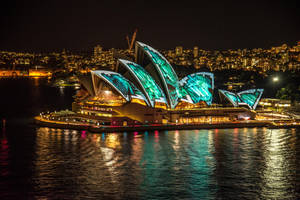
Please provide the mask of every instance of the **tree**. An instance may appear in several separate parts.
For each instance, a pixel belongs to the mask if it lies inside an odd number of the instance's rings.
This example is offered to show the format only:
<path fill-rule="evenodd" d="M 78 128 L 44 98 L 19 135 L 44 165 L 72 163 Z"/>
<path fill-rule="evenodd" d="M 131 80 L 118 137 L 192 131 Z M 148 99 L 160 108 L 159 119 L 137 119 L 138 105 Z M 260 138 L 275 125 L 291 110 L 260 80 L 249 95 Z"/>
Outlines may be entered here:
<path fill-rule="evenodd" d="M 281 89 L 277 91 L 276 96 L 278 98 L 284 100 L 289 100 L 296 101 L 294 100 L 298 101 L 300 100 L 300 96 L 299 91 L 300 88 L 296 87 L 298 86 L 294 84 L 289 83 L 291 84 L 288 84 L 285 88 L 281 88 Z"/>
<path fill-rule="evenodd" d="M 290 89 L 288 88 L 281 88 L 281 89 L 277 91 L 276 96 L 278 99 L 287 100 L 291 100 L 292 93 Z"/>

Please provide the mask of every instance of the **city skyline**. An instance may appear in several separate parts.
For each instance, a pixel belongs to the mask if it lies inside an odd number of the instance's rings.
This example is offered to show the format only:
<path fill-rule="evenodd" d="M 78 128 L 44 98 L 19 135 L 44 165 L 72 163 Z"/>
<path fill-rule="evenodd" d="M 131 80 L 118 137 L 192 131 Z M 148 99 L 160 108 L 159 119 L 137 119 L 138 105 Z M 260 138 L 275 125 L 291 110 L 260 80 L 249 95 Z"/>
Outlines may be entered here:
<path fill-rule="evenodd" d="M 57 51 L 64 48 L 72 50 L 88 50 L 99 44 L 106 48 L 127 48 L 126 34 L 131 36 L 134 30 L 138 28 L 137 39 L 151 44 L 158 49 L 169 49 L 179 45 L 187 49 L 197 45 L 200 49 L 212 50 L 267 48 L 285 43 L 289 45 L 295 44 L 299 39 L 300 27 L 298 26 L 299 18 L 297 11 L 297 3 L 278 1 L 270 3 L 266 2 L 247 3 L 243 2 L 202 2 L 201 4 L 190 1 L 184 3 L 151 1 L 137 1 L 133 0 L 125 2 L 121 1 L 103 2 L 91 1 L 87 3 L 53 1 L 49 2 L 42 2 L 30 0 L 25 2 L 17 1 L 8 2 L 1 9 L 1 19 L 0 24 L 2 28 L 0 46 L 1 50 L 16 51 L 46 52 Z"/>
<path fill-rule="evenodd" d="M 213 1 L 187 0 L 183 1 L 157 0 L 53 0 L 49 1 L 33 0 L 10 0 L 1 2 L 0 11 L 0 82 L 1 95 L 0 102 L 0 199 L 189 199 L 297 199 L 300 195 L 299 185 L 300 181 L 300 99 L 300 1 L 296 2 L 280 0 L 266 1 Z"/>

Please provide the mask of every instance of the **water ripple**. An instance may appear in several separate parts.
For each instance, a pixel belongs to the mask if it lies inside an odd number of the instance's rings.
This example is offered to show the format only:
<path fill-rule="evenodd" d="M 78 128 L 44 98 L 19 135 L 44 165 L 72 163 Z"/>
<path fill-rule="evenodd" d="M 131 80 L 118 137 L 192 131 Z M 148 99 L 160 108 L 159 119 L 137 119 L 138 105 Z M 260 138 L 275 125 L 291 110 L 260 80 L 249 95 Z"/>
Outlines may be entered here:
<path fill-rule="evenodd" d="M 82 131 L 42 128 L 37 128 L 35 137 L 29 138 L 33 145 L 33 149 L 26 153 L 32 155 L 23 158 L 28 159 L 26 168 L 32 168 L 32 172 L 27 181 L 29 185 L 27 195 L 29 199 L 185 199 L 295 199 L 299 197 L 300 179 L 300 171 L 299 154 L 300 150 L 299 129 L 281 129 L 273 130 L 256 128 L 252 129 L 228 129 L 177 131 L 147 132 L 100 134 L 94 134 Z M 14 173 L 16 167 L 12 147 L 14 141 L 2 134 L 0 138 L 1 142 L 0 155 L 1 176 L 5 181 L 0 182 L 2 196 L 7 197 L 13 192 L 8 188 L 10 174 Z"/>

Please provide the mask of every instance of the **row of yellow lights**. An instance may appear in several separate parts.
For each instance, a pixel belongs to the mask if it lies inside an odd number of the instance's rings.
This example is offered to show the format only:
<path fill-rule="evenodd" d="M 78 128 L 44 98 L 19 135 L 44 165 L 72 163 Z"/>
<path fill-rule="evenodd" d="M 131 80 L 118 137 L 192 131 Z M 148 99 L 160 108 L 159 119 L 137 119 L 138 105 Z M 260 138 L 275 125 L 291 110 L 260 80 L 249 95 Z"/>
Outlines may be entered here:
<path fill-rule="evenodd" d="M 289 104 L 275 104 L 276 108 L 277 106 L 280 107 L 288 107 L 292 105 Z M 265 102 L 260 102 L 260 105 L 270 106 L 273 104 Z"/>

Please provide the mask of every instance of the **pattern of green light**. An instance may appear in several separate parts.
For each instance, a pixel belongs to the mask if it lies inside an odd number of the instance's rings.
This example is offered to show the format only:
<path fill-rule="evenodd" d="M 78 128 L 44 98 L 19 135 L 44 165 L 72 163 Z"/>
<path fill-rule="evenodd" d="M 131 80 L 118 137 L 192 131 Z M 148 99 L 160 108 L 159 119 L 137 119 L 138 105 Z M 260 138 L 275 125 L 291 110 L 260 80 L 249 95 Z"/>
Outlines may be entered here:
<path fill-rule="evenodd" d="M 184 90 L 181 91 L 181 95 L 183 96 L 184 95 L 189 94 L 191 98 L 194 103 L 199 103 L 200 101 L 204 101 L 208 104 L 206 105 L 211 105 L 212 101 L 212 89 L 213 91 L 212 78 L 214 76 L 209 77 L 203 74 L 199 73 L 195 74 L 189 75 L 182 80 L 183 81 L 185 82 L 183 86 Z M 186 90 L 186 94 L 185 92 Z"/>
<path fill-rule="evenodd" d="M 150 55 L 152 60 L 154 63 L 159 69 L 163 77 L 166 82 L 168 94 L 170 101 L 171 107 L 173 108 L 177 105 L 180 91 L 179 89 L 178 78 L 176 74 L 171 66 L 165 58 L 158 52 L 151 48 L 151 49 L 146 45 L 143 46 L 143 47 L 146 52 Z"/>
<path fill-rule="evenodd" d="M 150 74 L 143 68 L 139 65 L 134 63 L 128 63 L 127 65 L 131 70 L 138 78 L 142 85 L 146 91 L 152 103 L 153 102 L 156 100 L 166 99 L 161 89 L 157 84 Z"/>
<path fill-rule="evenodd" d="M 180 89 L 179 98 L 183 99 L 188 100 L 187 96 L 189 96 L 189 94 L 183 86 L 178 89 Z"/>
<path fill-rule="evenodd" d="M 239 102 L 240 104 L 241 102 L 241 100 L 236 94 L 225 91 L 224 90 L 224 94 L 229 100 L 230 98 L 231 102 L 235 105 L 233 106 L 237 106 Z"/>
<path fill-rule="evenodd" d="M 235 106 L 243 105 L 246 104 L 248 105 L 250 109 L 255 109 L 263 92 L 263 89 L 252 89 L 244 91 L 237 93 L 232 93 L 228 91 L 220 90 L 219 91 L 223 93 L 228 100 Z"/>
<path fill-rule="evenodd" d="M 257 91 L 253 93 L 244 93 L 240 94 L 240 96 L 243 102 L 247 103 L 252 109 L 257 100 L 260 94 L 261 93 Z"/>
<path fill-rule="evenodd" d="M 128 97 L 132 95 L 134 95 L 143 96 L 142 92 L 134 85 L 125 78 L 122 75 L 113 73 L 111 74 L 105 73 L 101 73 L 102 76 L 107 80 L 116 88 L 124 95 L 122 96 Z"/>

